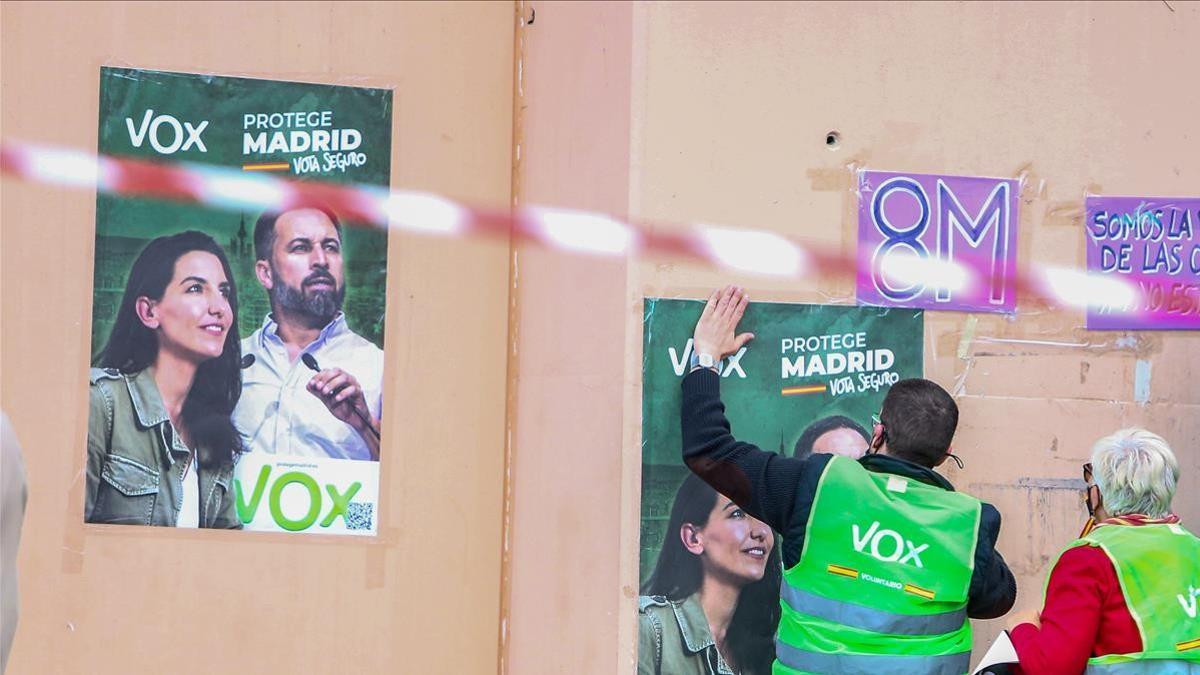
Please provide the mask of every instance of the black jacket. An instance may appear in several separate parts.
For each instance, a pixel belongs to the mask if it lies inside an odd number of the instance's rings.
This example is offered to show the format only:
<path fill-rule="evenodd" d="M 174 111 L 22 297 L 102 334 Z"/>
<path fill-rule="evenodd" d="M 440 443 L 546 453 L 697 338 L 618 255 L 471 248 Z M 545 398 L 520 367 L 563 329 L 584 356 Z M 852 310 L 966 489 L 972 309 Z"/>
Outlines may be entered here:
<path fill-rule="evenodd" d="M 805 532 L 819 479 L 829 459 L 830 455 L 814 455 L 802 460 L 764 451 L 752 444 L 738 441 L 733 436 L 720 399 L 719 378 L 711 369 L 701 368 L 684 377 L 681 414 L 683 458 L 692 471 L 745 510 L 783 535 L 782 558 L 786 569 L 798 563 L 803 548 Z M 969 590 L 968 616 L 980 619 L 995 618 L 1009 612 L 1017 594 L 1014 577 L 995 546 L 1000 529 L 1000 514 L 991 504 L 983 503 L 974 568 Z M 895 457 L 872 454 L 859 460 L 867 470 L 900 475 L 949 490 L 955 489 L 945 478 L 930 469 Z"/>

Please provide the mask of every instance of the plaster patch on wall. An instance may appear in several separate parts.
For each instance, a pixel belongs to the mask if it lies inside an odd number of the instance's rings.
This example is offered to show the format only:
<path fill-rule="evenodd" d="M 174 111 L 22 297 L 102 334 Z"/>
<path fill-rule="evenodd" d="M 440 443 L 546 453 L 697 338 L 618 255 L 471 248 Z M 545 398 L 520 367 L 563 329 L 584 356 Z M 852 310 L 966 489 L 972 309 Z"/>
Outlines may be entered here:
<path fill-rule="evenodd" d="M 1030 204 L 1036 199 L 1044 199 L 1047 187 L 1045 179 L 1040 177 L 1034 172 L 1033 163 L 1030 162 L 1020 167 L 1015 173 L 1014 176 L 1020 186 L 1019 195 L 1020 199 L 1026 204 Z"/>
<path fill-rule="evenodd" d="M 1148 360 L 1144 359 L 1138 359 L 1135 366 L 1134 383 L 1134 399 L 1139 405 L 1143 405 L 1147 404 L 1150 398 L 1150 390 L 1152 363 Z"/>
<path fill-rule="evenodd" d="M 998 491 L 1027 490 L 1034 491 L 1061 491 L 1080 492 L 1086 488 L 1086 484 L 1082 479 L 1071 478 L 1030 477 L 1020 477 L 1012 483 L 973 483 L 968 487 L 976 492 L 982 489 Z"/>
<path fill-rule="evenodd" d="M 967 377 L 973 368 L 976 362 L 974 358 L 963 359 L 966 363 L 964 370 L 957 376 L 952 396 L 956 398 L 967 395 L 966 386 Z"/>
<path fill-rule="evenodd" d="M 978 318 L 973 314 L 968 316 L 964 323 L 962 333 L 957 348 L 957 358 L 964 360 L 968 358 L 971 343 L 974 337 L 976 328 L 978 323 Z"/>
<path fill-rule="evenodd" d="M 1037 488 L 1041 489 L 1054 490 L 1081 491 L 1086 488 L 1086 483 L 1081 479 L 1055 478 L 1025 477 L 1020 477 L 1016 483 L 1017 487 Z"/>
<path fill-rule="evenodd" d="M 1075 342 L 1048 340 L 1041 340 L 1008 338 L 983 337 L 978 341 L 989 343 L 1008 344 L 1031 345 L 1074 348 L 1090 348 L 1094 346 L 1089 342 Z M 1030 354 L 1036 354 L 1039 352 L 1030 352 Z"/>
<path fill-rule="evenodd" d="M 810 182 L 810 188 L 814 191 L 841 191 L 853 189 L 854 185 L 854 174 L 844 168 L 815 168 L 805 171 Z"/>
<path fill-rule="evenodd" d="M 1085 217 L 1085 211 L 1082 201 L 1051 202 L 1046 208 L 1043 217 L 1043 225 L 1050 227 L 1057 227 L 1061 226 L 1078 228 L 1082 227 Z"/>
<path fill-rule="evenodd" d="M 966 395 L 966 379 L 977 361 L 971 353 L 971 344 L 974 339 L 978 322 L 978 317 L 972 313 L 964 321 L 959 341 L 956 350 L 956 357 L 960 360 L 965 362 L 965 366 L 962 372 L 957 376 L 952 396 L 957 397 Z"/>

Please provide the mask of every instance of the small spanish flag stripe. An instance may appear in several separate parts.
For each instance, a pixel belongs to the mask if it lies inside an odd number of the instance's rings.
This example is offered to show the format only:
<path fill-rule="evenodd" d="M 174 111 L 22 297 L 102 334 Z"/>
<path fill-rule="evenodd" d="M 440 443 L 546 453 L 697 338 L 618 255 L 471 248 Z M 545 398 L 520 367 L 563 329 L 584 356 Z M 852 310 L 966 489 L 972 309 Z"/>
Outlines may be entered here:
<path fill-rule="evenodd" d="M 245 171 L 286 171 L 291 166 L 285 162 L 279 163 L 244 164 L 242 168 Z"/>
<path fill-rule="evenodd" d="M 831 564 L 827 566 L 827 571 L 834 574 L 853 578 L 857 578 L 859 574 L 857 570 L 837 565 Z"/>
<path fill-rule="evenodd" d="M 905 584 L 904 589 L 906 592 L 926 598 L 931 600 L 935 597 L 935 593 L 933 591 L 909 584 Z"/>
<path fill-rule="evenodd" d="M 781 390 L 781 395 L 788 396 L 802 394 L 826 392 L 827 387 L 825 384 L 819 385 L 785 388 Z"/>
<path fill-rule="evenodd" d="M 1192 640 L 1183 642 L 1177 644 L 1176 647 L 1178 651 L 1186 651 L 1198 648 L 1200 648 L 1200 637 Z"/>

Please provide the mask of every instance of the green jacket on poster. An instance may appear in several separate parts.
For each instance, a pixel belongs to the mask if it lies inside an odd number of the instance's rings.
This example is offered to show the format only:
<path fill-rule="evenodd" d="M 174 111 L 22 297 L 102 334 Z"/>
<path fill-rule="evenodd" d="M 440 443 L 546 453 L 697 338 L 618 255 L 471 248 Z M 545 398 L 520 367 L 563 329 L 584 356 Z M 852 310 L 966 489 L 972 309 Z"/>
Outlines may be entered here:
<path fill-rule="evenodd" d="M 673 601 L 661 596 L 639 596 L 639 608 L 638 675 L 735 675 L 720 655 L 697 595 L 693 594 L 682 601 Z"/>
<path fill-rule="evenodd" d="M 151 367 L 128 375 L 113 369 L 94 369 L 90 371 L 88 438 L 87 443 L 85 521 L 91 523 L 175 526 L 183 499 L 183 474 L 191 459 L 192 452 L 180 440 L 171 423 L 154 380 Z M 224 461 L 214 469 L 200 464 L 198 476 L 201 499 L 199 521 L 201 527 L 230 529 L 243 527 L 236 512 L 233 484 L 233 461 Z"/>

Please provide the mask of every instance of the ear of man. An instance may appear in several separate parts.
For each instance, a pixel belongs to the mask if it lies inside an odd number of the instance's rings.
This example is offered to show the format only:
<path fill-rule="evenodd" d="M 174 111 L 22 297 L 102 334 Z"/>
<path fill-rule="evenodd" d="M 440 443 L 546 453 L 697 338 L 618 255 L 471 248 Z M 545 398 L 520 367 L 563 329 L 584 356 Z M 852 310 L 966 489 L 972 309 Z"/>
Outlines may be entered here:
<path fill-rule="evenodd" d="M 953 454 L 953 446 L 949 446 L 946 450 L 939 458 L 937 462 L 933 468 L 940 466 L 946 462 L 950 457 L 951 454 Z"/>
<path fill-rule="evenodd" d="M 873 431 L 872 437 L 869 444 L 869 451 L 872 453 L 877 453 L 885 451 L 886 443 L 884 439 L 884 435 L 881 428 L 877 426 Z"/>
<path fill-rule="evenodd" d="M 264 288 L 269 290 L 273 288 L 273 277 L 270 265 L 267 260 L 257 260 L 255 264 L 255 273 L 259 282 Z"/>

